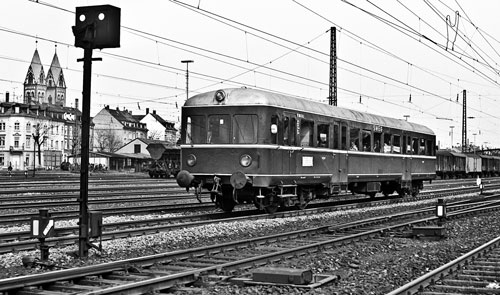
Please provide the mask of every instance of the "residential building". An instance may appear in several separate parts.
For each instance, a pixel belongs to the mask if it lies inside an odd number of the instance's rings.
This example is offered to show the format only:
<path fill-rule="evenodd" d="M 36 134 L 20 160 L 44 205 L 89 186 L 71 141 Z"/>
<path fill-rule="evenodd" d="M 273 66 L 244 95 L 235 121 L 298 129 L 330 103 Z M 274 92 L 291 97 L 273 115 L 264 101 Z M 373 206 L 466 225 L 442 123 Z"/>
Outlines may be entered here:
<path fill-rule="evenodd" d="M 177 139 L 177 130 L 174 126 L 174 122 L 168 122 L 158 115 L 154 109 L 152 113 L 149 112 L 149 108 L 146 108 L 146 115 L 134 115 L 134 117 L 142 123 L 146 124 L 148 129 L 147 138 L 149 139 L 156 140 L 165 141 L 175 146 Z"/>
<path fill-rule="evenodd" d="M 112 109 L 107 106 L 92 118 L 94 129 L 93 134 L 94 150 L 100 152 L 114 152 L 127 143 L 137 138 L 146 138 L 148 130 L 145 123 L 142 123 L 134 117 L 130 111 L 126 110 Z"/>

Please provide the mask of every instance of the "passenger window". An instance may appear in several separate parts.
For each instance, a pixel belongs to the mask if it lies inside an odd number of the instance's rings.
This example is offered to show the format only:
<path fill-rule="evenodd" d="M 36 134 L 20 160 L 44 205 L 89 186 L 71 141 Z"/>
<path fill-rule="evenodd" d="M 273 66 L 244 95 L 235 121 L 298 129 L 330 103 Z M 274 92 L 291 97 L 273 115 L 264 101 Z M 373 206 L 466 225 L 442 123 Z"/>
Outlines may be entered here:
<path fill-rule="evenodd" d="M 230 130 L 230 119 L 229 115 L 210 115 L 209 118 L 209 127 L 207 135 L 207 143 L 220 144 L 226 144 L 231 142 L 229 140 L 230 138 L 229 134 Z"/>
<path fill-rule="evenodd" d="M 289 125 L 290 121 L 288 117 L 285 117 L 283 121 L 283 145 L 290 145 L 289 140 L 289 136 L 290 130 Z"/>
<path fill-rule="evenodd" d="M 392 152 L 395 153 L 401 153 L 401 146 L 400 148 L 401 143 L 400 136 L 398 135 L 394 135 L 393 138 L 393 147 Z"/>
<path fill-rule="evenodd" d="M 292 146 L 296 146 L 297 130 L 297 122 L 296 118 L 291 118 L 290 121 L 290 130 L 289 137 L 290 145 Z"/>
<path fill-rule="evenodd" d="M 433 140 L 432 142 L 432 140 L 428 140 L 427 139 L 426 144 L 427 142 L 426 155 L 431 156 L 435 155 L 434 154 Z"/>
<path fill-rule="evenodd" d="M 425 155 L 426 151 L 426 145 L 425 147 L 426 142 L 425 139 L 421 138 L 420 140 L 419 151 L 419 155 Z"/>
<path fill-rule="evenodd" d="M 417 138 L 413 138 L 412 141 L 412 152 L 414 155 L 418 155 L 419 143 Z"/>
<path fill-rule="evenodd" d="M 381 152 L 381 151 L 382 133 L 378 132 L 374 132 L 374 140 L 373 151 L 376 152 Z"/>
<path fill-rule="evenodd" d="M 271 138 L 271 144 L 278 144 L 279 128 L 279 118 L 277 115 L 273 115 L 271 118 L 270 134 Z"/>
<path fill-rule="evenodd" d="M 359 149 L 359 128 L 350 128 L 350 141 L 349 150 L 358 151 Z"/>
<path fill-rule="evenodd" d="M 347 126 L 343 125 L 341 127 L 341 146 L 342 150 L 346 150 L 348 149 L 347 142 Z"/>
<path fill-rule="evenodd" d="M 383 152 L 386 153 L 391 153 L 392 151 L 391 134 L 387 133 L 385 133 L 383 138 L 384 140 Z"/>
<path fill-rule="evenodd" d="M 411 138 L 410 136 L 404 138 L 406 138 L 406 154 L 410 154 L 412 153 Z"/>
<path fill-rule="evenodd" d="M 362 151 L 372 151 L 371 146 L 371 131 L 367 130 L 363 130 L 362 133 Z"/>
<path fill-rule="evenodd" d="M 335 124 L 333 127 L 333 148 L 335 149 L 339 149 L 339 128 L 338 124 Z"/>
<path fill-rule="evenodd" d="M 257 137 L 258 119 L 257 115 L 235 115 L 234 118 L 233 143 L 239 143 L 246 144 L 257 143 Z"/>
<path fill-rule="evenodd" d="M 317 128 L 317 146 L 320 147 L 328 147 L 330 138 L 329 137 L 329 125 L 327 124 L 319 124 Z"/>
<path fill-rule="evenodd" d="M 313 130 L 313 122 L 311 121 L 305 120 L 301 120 L 300 123 L 300 146 L 312 146 Z"/>

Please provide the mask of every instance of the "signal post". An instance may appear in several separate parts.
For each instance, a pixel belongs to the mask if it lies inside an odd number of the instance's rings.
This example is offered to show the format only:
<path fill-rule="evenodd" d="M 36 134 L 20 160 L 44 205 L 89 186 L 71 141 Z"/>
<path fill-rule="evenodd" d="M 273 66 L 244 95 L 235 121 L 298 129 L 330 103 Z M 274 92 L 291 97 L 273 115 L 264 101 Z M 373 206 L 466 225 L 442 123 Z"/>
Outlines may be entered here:
<path fill-rule="evenodd" d="M 84 49 L 84 55 L 83 59 L 78 59 L 79 62 L 83 61 L 83 89 L 82 94 L 83 98 L 82 107 L 82 127 L 80 185 L 80 196 L 78 200 L 80 205 L 79 216 L 79 246 L 78 257 L 83 258 L 88 256 L 89 247 L 93 246 L 89 241 L 89 220 L 88 197 L 88 180 L 89 150 L 90 118 L 91 94 L 91 85 L 92 61 L 101 61 L 101 58 L 92 58 L 93 49 L 113 48 L 120 47 L 120 8 L 109 5 L 77 7 L 75 15 L 76 15 L 75 24 L 72 28 L 75 39 L 75 46 Z"/>

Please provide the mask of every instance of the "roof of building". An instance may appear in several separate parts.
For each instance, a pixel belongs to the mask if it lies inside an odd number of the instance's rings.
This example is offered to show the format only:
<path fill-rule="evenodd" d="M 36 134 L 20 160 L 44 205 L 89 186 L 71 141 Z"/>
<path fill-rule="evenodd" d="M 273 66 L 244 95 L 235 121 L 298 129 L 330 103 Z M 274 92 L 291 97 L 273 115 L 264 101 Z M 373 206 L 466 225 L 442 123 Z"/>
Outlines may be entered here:
<path fill-rule="evenodd" d="M 53 78 L 56 85 L 59 85 L 59 80 L 61 76 L 62 72 L 62 69 L 59 62 L 58 57 L 56 52 L 53 57 L 53 59 L 47 75 L 48 77 L 51 73 Z M 61 82 L 65 83 L 63 78 L 63 81 Z"/>
<path fill-rule="evenodd" d="M 31 62 L 29 67 L 27 76 L 28 76 L 30 71 L 33 73 L 34 78 L 34 82 L 37 84 L 43 84 L 44 82 L 45 81 L 40 81 L 40 77 L 42 73 L 44 76 L 44 71 L 39 54 L 37 49 L 36 48 Z"/>

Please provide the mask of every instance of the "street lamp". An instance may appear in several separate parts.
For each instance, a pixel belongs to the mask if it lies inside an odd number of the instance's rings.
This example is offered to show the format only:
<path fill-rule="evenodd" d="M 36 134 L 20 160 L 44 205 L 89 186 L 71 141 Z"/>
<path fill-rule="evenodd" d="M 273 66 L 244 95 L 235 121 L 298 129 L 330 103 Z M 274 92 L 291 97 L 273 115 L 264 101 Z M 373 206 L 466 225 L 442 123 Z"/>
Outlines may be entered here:
<path fill-rule="evenodd" d="M 451 140 L 451 148 L 453 148 L 453 130 L 455 126 L 450 126 L 451 132 L 450 130 Z"/>
<path fill-rule="evenodd" d="M 189 63 L 193 63 L 195 61 L 191 60 L 182 60 L 181 63 L 185 63 L 186 65 L 186 99 L 190 98 L 189 97 Z"/>

